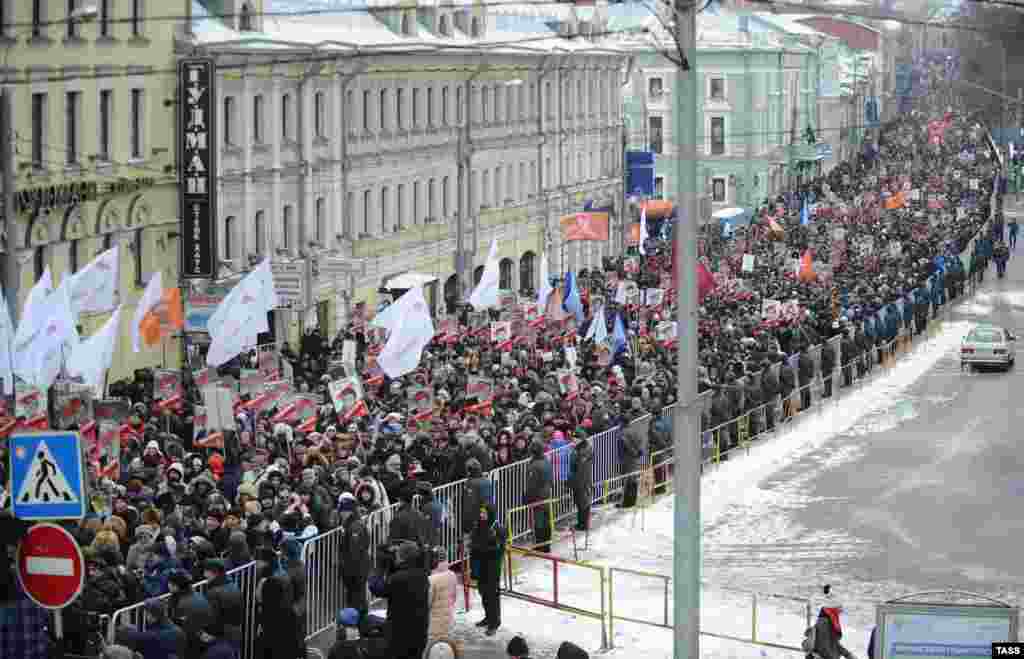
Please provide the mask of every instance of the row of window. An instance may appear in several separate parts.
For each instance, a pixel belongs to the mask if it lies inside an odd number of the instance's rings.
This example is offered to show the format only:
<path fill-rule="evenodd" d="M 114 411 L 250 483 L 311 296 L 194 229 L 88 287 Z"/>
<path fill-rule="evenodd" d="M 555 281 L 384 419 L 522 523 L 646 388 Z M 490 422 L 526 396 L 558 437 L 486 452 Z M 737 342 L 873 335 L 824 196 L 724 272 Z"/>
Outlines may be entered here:
<path fill-rule="evenodd" d="M 724 117 L 713 117 L 710 121 L 710 155 L 724 155 L 726 150 L 725 129 L 726 125 Z M 656 154 L 664 153 L 664 118 L 659 116 L 649 116 L 648 121 L 648 134 L 649 150 Z"/>
<path fill-rule="evenodd" d="M 121 35 L 114 29 L 118 26 L 126 26 L 132 38 L 143 38 L 145 31 L 145 0 L 28 0 L 0 0 L 0 35 L 10 38 L 24 36 L 14 25 L 30 22 L 30 36 L 34 39 L 45 39 L 50 37 L 49 30 L 53 25 L 62 24 L 65 38 L 71 40 L 81 38 L 81 26 L 85 19 L 77 13 L 94 7 L 98 36 L 102 39 L 114 38 Z M 30 17 L 23 17 L 19 9 L 30 5 Z"/>
<path fill-rule="evenodd" d="M 119 233 L 107 233 L 102 236 L 102 247 L 93 254 L 87 253 L 83 240 L 72 240 L 67 243 L 68 253 L 68 266 L 69 274 L 73 274 L 90 262 L 97 255 L 119 244 Z M 133 274 L 136 284 L 142 284 L 145 250 L 143 227 L 131 232 L 132 236 L 130 248 L 133 258 Z M 34 248 L 33 259 L 33 265 L 35 281 L 39 281 L 47 267 L 51 265 L 50 261 L 55 245 L 42 245 Z"/>
<path fill-rule="evenodd" d="M 79 91 L 65 92 L 63 98 L 63 141 L 49 139 L 51 95 L 44 92 L 31 94 L 31 164 L 35 170 L 45 169 L 58 155 L 48 153 L 48 144 L 61 142 L 64 154 L 62 165 L 68 166 L 82 166 L 86 156 L 100 164 L 113 162 L 115 134 L 115 121 L 118 128 L 127 129 L 128 151 L 132 160 L 145 159 L 144 150 L 145 90 L 138 88 L 128 90 L 126 108 L 127 117 L 121 115 L 114 89 L 101 89 L 98 94 L 96 112 L 97 125 L 95 134 L 83 122 L 83 94 Z M 95 145 L 85 143 L 95 135 Z M 91 153 L 86 147 L 95 147 Z"/>
<path fill-rule="evenodd" d="M 453 86 L 368 89 L 345 91 L 344 112 L 351 133 L 359 125 L 363 133 L 385 130 L 405 130 L 463 125 L 465 111 L 463 85 Z M 473 121 L 488 124 L 537 118 L 536 83 L 525 85 L 499 84 L 480 88 L 479 104 L 475 106 Z M 222 130 L 224 145 L 239 146 L 241 136 L 237 127 L 241 120 L 236 96 L 224 96 L 222 113 Z M 280 99 L 279 120 L 280 137 L 286 141 L 296 141 L 298 109 L 295 94 L 283 93 Z M 314 136 L 325 138 L 331 133 L 328 120 L 329 102 L 327 91 L 316 91 L 313 96 L 312 118 Z M 267 109 L 265 95 L 258 94 L 251 97 L 252 142 L 260 145 L 266 142 Z M 577 80 L 577 94 L 575 104 L 581 115 L 585 110 L 594 113 L 584 93 L 583 80 Z M 549 118 L 554 116 L 552 87 L 549 81 L 545 86 L 545 101 Z M 597 105 L 601 114 L 607 114 L 610 103 L 602 94 Z M 591 80 L 591 94 L 596 89 L 604 89 L 604 85 Z M 566 102 L 566 116 L 571 116 L 572 103 Z"/>
<path fill-rule="evenodd" d="M 707 95 L 709 99 L 722 101 L 725 100 L 726 89 L 724 77 L 708 77 Z M 664 79 L 660 77 L 650 77 L 648 80 L 648 97 L 654 99 L 660 98 L 664 95 L 665 91 Z"/>
<path fill-rule="evenodd" d="M 724 203 L 727 201 L 726 192 L 726 178 L 722 177 L 712 177 L 711 193 L 712 203 Z M 653 197 L 656 199 L 664 199 L 665 191 L 665 180 L 663 176 L 655 176 L 654 191 Z"/>

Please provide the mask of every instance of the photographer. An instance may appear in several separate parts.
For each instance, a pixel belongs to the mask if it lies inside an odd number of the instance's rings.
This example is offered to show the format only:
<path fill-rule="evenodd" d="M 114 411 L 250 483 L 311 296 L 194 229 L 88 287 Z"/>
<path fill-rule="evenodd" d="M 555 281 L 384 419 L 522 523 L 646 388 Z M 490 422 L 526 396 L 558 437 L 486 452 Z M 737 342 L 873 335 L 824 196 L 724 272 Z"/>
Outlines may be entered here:
<path fill-rule="evenodd" d="M 388 600 L 385 634 L 388 644 L 388 656 L 394 659 L 421 659 L 426 647 L 429 622 L 429 571 L 425 565 L 426 557 L 420 547 L 410 542 L 402 542 L 380 549 L 383 560 L 393 561 L 385 567 L 387 576 L 374 576 L 370 582 L 370 590 L 374 595 Z"/>

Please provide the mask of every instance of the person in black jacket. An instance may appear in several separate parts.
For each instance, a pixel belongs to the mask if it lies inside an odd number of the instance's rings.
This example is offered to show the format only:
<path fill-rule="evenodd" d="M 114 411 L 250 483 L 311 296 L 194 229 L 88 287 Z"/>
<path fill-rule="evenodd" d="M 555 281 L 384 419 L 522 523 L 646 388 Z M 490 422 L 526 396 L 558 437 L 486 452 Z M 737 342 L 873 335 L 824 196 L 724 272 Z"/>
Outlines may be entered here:
<path fill-rule="evenodd" d="M 530 514 L 532 518 L 536 551 L 544 553 L 550 552 L 551 528 L 551 522 L 547 504 L 541 503 L 552 497 L 553 473 L 551 465 L 544 456 L 545 445 L 540 439 L 535 439 L 530 446 L 531 461 L 528 465 L 525 498 L 525 504 L 538 504 L 530 508 Z"/>
<path fill-rule="evenodd" d="M 429 522 L 415 507 L 413 502 L 414 494 L 414 487 L 404 483 L 398 492 L 400 505 L 397 512 L 390 522 L 388 539 L 390 544 L 403 540 L 413 542 L 420 545 L 426 545 L 428 538 L 427 529 Z"/>
<path fill-rule="evenodd" d="M 805 410 L 810 408 L 812 400 L 810 386 L 814 378 L 814 362 L 809 350 L 809 346 L 804 346 L 799 355 L 797 368 L 798 374 L 798 381 L 800 389 L 801 409 Z"/>
<path fill-rule="evenodd" d="M 593 448 L 589 438 L 583 437 L 574 449 L 570 457 L 569 474 L 569 484 L 571 488 L 574 503 L 577 509 L 577 523 L 575 527 L 577 531 L 584 531 L 589 530 L 591 505 L 593 500 L 594 485 L 593 480 L 593 467 L 594 457 Z"/>
<path fill-rule="evenodd" d="M 370 546 L 371 542 L 370 534 L 359 514 L 355 497 L 347 492 L 341 495 L 339 503 L 343 533 L 341 544 L 341 564 L 342 578 L 346 608 L 352 608 L 359 612 L 360 620 L 365 619 L 368 610 L 367 583 L 371 570 Z"/>
<path fill-rule="evenodd" d="M 241 646 L 244 617 L 243 598 L 241 592 L 236 585 L 227 580 L 224 562 L 218 559 L 208 559 L 203 566 L 204 576 L 209 582 L 205 595 L 214 613 L 215 621 L 210 631 L 214 636 L 230 641 L 237 649 Z"/>
<path fill-rule="evenodd" d="M 429 574 L 423 563 L 419 547 L 412 543 L 402 542 L 396 548 L 394 570 L 385 578 L 375 577 L 371 582 L 371 592 L 388 600 L 385 629 L 385 637 L 388 642 L 388 659 L 421 659 L 426 647 L 429 622 Z"/>
<path fill-rule="evenodd" d="M 824 389 L 822 396 L 829 399 L 832 395 L 835 363 L 835 351 L 832 345 L 827 344 L 822 347 L 821 358 L 821 367 Z"/>
<path fill-rule="evenodd" d="M 291 589 L 286 576 L 270 576 L 263 581 L 260 587 L 260 606 L 257 618 L 258 628 L 258 635 L 256 643 L 256 659 L 297 659 L 305 657 L 305 639 L 300 630 L 300 625 L 291 596 Z"/>
<path fill-rule="evenodd" d="M 496 509 L 489 503 L 483 503 L 478 510 L 478 519 L 470 538 L 470 557 L 476 569 L 477 583 L 485 614 L 484 619 L 477 623 L 477 627 L 485 627 L 487 636 L 493 636 L 501 624 L 499 584 L 501 564 L 504 545 L 507 537 L 505 530 L 499 523 Z"/>
<path fill-rule="evenodd" d="M 638 470 L 643 452 L 641 440 L 636 431 L 630 430 L 624 434 L 621 449 L 622 455 L 621 464 L 621 475 L 625 476 Z M 624 485 L 623 499 L 618 507 L 625 508 L 632 508 L 636 503 L 638 488 L 638 478 L 634 475 L 626 478 Z"/>

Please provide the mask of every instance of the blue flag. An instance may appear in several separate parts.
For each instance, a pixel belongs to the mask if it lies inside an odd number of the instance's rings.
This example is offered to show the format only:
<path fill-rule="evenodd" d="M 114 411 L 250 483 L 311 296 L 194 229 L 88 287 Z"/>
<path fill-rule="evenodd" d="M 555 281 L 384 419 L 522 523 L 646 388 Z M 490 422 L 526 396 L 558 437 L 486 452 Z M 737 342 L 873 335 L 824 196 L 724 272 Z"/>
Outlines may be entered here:
<path fill-rule="evenodd" d="M 572 272 L 568 272 L 565 279 L 565 285 L 563 299 L 563 307 L 565 311 L 570 312 L 574 314 L 578 325 L 582 325 L 584 321 L 584 316 L 583 309 L 578 290 L 575 284 L 575 278 Z"/>
<path fill-rule="evenodd" d="M 800 216 L 800 221 L 801 225 L 805 226 L 810 224 L 809 202 L 805 197 L 802 201 Z"/>
<path fill-rule="evenodd" d="M 627 346 L 627 338 L 621 314 L 616 314 L 613 331 L 613 355 L 617 355 L 620 353 L 625 351 Z"/>

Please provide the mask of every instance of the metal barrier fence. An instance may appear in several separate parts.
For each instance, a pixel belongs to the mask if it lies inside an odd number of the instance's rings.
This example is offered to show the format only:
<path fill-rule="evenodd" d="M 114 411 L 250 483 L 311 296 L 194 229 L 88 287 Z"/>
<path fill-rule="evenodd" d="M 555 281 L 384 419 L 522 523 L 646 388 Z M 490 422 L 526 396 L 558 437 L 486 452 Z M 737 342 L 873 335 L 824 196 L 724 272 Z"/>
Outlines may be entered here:
<path fill-rule="evenodd" d="M 254 659 L 256 652 L 257 623 L 256 616 L 258 583 L 256 569 L 258 564 L 254 561 L 229 571 L 226 575 L 227 580 L 237 586 L 242 595 L 243 617 L 243 636 L 241 646 L 241 659 Z M 117 629 L 126 625 L 132 625 L 144 631 L 148 625 L 144 613 L 145 601 L 118 610 L 110 618 L 107 630 L 107 643 L 114 643 Z M 193 591 L 204 594 L 212 587 L 207 579 L 193 585 Z M 157 598 L 166 604 L 170 598 L 170 594 L 165 594 Z"/>

